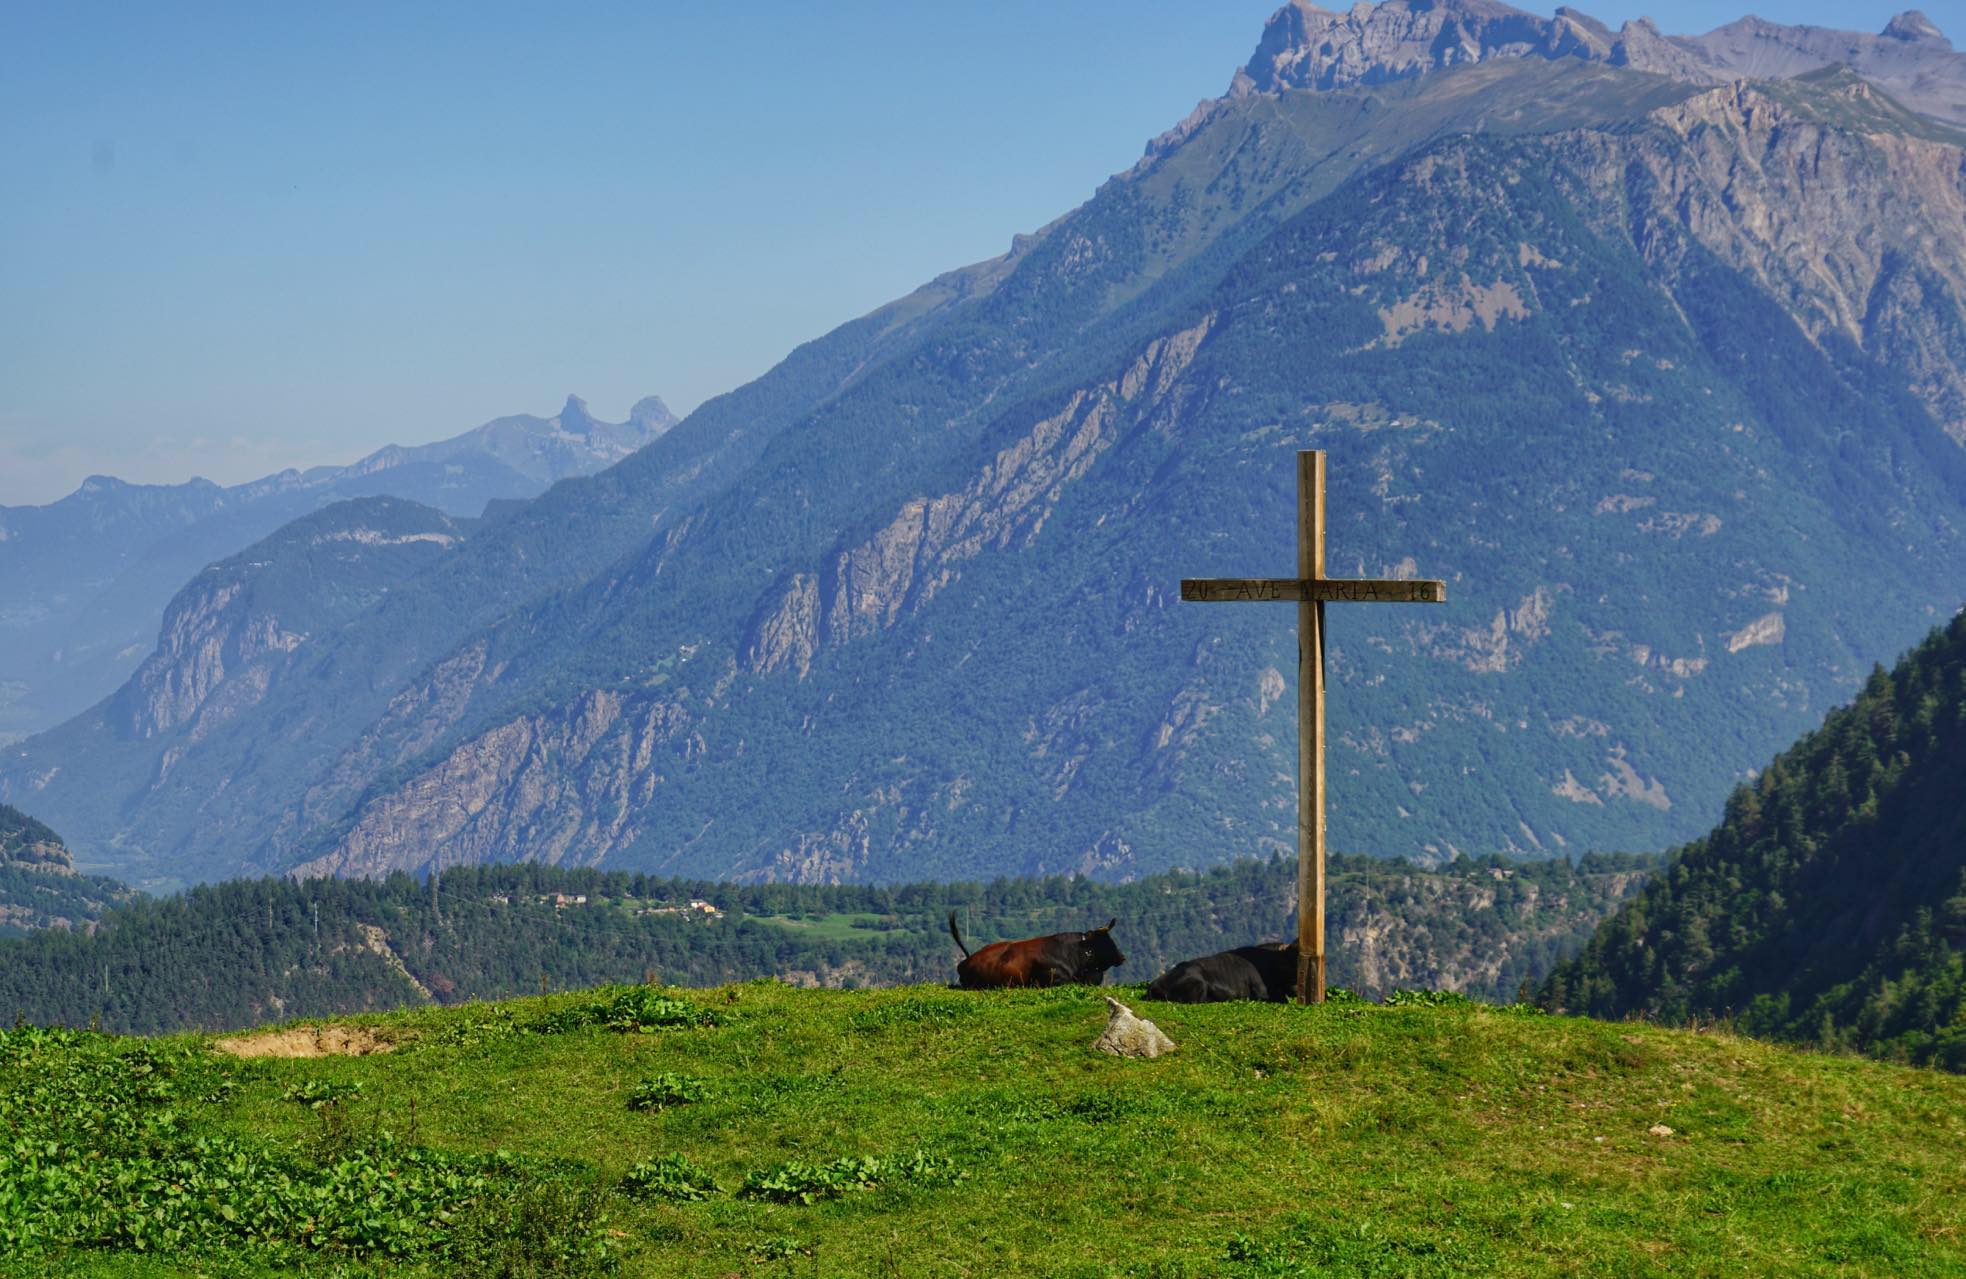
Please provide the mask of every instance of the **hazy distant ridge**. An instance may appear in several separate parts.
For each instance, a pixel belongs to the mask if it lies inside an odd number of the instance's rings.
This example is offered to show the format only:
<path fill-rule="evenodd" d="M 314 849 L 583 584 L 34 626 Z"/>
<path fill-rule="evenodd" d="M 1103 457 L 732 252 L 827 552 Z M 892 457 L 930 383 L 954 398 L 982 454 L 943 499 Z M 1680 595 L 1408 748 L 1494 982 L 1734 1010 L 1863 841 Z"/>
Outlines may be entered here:
<path fill-rule="evenodd" d="M 491 499 L 527 499 L 562 479 L 603 469 L 664 434 L 677 420 L 656 396 L 639 401 L 622 424 L 597 421 L 578 397 L 570 396 L 558 415 L 508 415 L 446 440 L 419 446 L 388 445 L 349 465 L 288 470 L 227 488 L 199 478 L 175 485 L 137 485 L 108 476 L 90 476 L 72 495 L 45 506 L 0 507 L 0 742 L 52 725 L 108 694 L 130 674 L 154 641 L 165 600 L 205 564 L 225 557 L 290 520 L 329 502 L 384 493 L 432 505 L 454 516 L 477 516 Z"/>

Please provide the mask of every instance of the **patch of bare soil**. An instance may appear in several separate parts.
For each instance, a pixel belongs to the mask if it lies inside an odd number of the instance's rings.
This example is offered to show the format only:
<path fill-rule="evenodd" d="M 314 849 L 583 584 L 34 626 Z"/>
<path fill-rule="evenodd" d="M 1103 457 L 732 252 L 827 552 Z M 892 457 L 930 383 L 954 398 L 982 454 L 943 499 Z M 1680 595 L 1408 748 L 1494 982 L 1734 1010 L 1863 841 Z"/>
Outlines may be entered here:
<path fill-rule="evenodd" d="M 355 1056 L 391 1051 L 397 1044 L 367 1028 L 330 1025 L 297 1027 L 284 1030 L 234 1036 L 214 1041 L 214 1049 L 241 1058 L 311 1058 L 342 1055 Z"/>

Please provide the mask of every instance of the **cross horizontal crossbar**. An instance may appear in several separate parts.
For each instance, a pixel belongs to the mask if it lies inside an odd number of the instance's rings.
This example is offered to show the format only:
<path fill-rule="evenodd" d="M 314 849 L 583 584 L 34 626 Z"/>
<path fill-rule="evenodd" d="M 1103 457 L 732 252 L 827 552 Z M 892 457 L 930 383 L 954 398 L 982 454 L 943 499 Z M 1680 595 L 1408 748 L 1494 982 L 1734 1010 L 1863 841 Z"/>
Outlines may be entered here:
<path fill-rule="evenodd" d="M 1180 598 L 1189 602 L 1229 602 L 1248 601 L 1445 603 L 1445 582 L 1437 580 L 1401 579 L 1307 579 L 1183 579 L 1180 584 Z"/>

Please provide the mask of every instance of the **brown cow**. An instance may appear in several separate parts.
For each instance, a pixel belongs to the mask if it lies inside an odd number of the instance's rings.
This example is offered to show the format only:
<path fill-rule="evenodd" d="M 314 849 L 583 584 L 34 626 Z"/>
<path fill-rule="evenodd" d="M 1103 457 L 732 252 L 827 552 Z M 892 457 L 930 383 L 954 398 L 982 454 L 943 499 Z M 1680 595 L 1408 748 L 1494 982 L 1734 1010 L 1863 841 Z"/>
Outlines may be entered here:
<path fill-rule="evenodd" d="M 1126 961 L 1110 935 L 1116 919 L 1099 929 L 1083 932 L 1069 932 L 1015 941 L 998 941 L 985 946 L 972 955 L 959 936 L 955 910 L 949 914 L 950 933 L 965 956 L 956 973 L 963 989 L 983 989 L 1071 984 L 1102 984 L 1106 971 Z"/>

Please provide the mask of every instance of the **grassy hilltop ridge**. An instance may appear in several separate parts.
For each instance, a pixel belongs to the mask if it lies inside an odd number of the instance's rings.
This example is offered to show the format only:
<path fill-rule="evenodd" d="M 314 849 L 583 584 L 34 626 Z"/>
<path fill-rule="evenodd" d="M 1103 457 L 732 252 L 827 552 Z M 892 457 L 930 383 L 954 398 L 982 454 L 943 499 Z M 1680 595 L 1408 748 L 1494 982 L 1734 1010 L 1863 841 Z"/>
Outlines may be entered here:
<path fill-rule="evenodd" d="M 0 1122 L 18 1132 L 0 1160 L 0 1271 L 32 1275 L 491 1274 L 1072 1276 L 1966 1274 L 1966 1079 L 1736 1038 L 1450 1003 L 1173 1006 L 1117 989 L 1181 1045 L 1155 1062 L 1110 1059 L 1089 1048 L 1106 1018 L 1099 992 L 820 991 L 760 982 L 707 991 L 635 987 L 340 1021 L 336 1035 L 396 1043 L 370 1056 L 237 1060 L 213 1052 L 207 1035 L 138 1041 L 30 1028 L 0 1033 Z"/>

